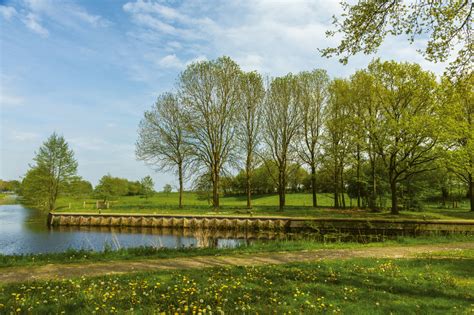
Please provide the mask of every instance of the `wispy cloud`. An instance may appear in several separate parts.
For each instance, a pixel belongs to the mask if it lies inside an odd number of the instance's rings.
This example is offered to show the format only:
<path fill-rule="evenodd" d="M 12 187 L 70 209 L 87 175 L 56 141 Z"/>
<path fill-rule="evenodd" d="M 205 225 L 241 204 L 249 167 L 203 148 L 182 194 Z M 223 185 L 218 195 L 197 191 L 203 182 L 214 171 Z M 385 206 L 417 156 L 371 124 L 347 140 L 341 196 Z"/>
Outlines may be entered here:
<path fill-rule="evenodd" d="M 22 19 L 24 23 L 29 29 L 43 37 L 48 37 L 49 35 L 49 31 L 44 27 L 40 24 L 39 17 L 33 13 L 29 13 Z"/>
<path fill-rule="evenodd" d="M 14 16 L 17 15 L 17 12 L 15 8 L 14 7 L 8 6 L 0 5 L 0 17 L 1 15 L 4 19 L 9 20 Z"/>
<path fill-rule="evenodd" d="M 33 132 L 22 131 L 12 130 L 10 133 L 11 138 L 16 141 L 27 142 L 34 141 L 36 141 L 41 138 L 40 137 L 41 135 L 37 133 Z"/>

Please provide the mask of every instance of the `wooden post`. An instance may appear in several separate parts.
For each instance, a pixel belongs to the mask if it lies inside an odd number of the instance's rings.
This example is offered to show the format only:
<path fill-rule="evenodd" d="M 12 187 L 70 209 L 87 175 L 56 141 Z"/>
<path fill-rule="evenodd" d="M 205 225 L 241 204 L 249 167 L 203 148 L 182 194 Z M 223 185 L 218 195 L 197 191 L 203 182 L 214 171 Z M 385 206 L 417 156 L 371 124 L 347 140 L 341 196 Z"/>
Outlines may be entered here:
<path fill-rule="evenodd" d="M 69 209 L 71 209 L 71 203 L 69 203 Z"/>
<path fill-rule="evenodd" d="M 84 201 L 83 204 L 83 208 L 86 208 L 86 201 Z"/>
<path fill-rule="evenodd" d="M 96 208 L 99 209 L 99 202 L 97 199 L 96 204 Z"/>
<path fill-rule="evenodd" d="M 107 201 L 106 206 L 107 209 L 109 209 L 109 201 Z"/>

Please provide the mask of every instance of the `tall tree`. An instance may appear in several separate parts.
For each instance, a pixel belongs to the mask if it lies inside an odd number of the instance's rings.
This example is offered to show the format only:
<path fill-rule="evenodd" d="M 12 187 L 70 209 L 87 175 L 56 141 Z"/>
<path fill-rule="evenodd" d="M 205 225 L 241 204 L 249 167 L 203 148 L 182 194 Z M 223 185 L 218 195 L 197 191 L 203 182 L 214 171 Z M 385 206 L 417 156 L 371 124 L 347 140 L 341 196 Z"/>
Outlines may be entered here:
<path fill-rule="evenodd" d="M 342 1 L 343 15 L 344 19 L 340 21 L 336 16 L 333 23 L 337 29 L 326 33 L 331 37 L 342 32 L 343 38 L 337 47 L 322 49 L 323 56 L 339 55 L 342 63 L 347 63 L 349 56 L 362 52 L 368 54 L 375 53 L 387 35 L 406 35 L 411 44 L 417 36 L 429 37 L 426 48 L 422 53 L 427 60 L 435 62 L 443 62 L 449 59 L 452 52 L 457 50 L 457 58 L 451 63 L 449 71 L 459 74 L 472 72 L 472 60 L 474 56 L 474 43 L 472 33 L 472 19 L 474 4 L 472 0 L 451 0 L 433 1 L 429 0 L 411 1 L 389 0 L 391 1 L 359 1 L 355 4 L 350 4 L 346 1 Z"/>
<path fill-rule="evenodd" d="M 71 181 L 75 179 L 78 164 L 74 157 L 74 153 L 69 147 L 63 136 L 53 133 L 41 146 L 34 159 L 35 163 L 27 173 L 23 182 L 23 196 L 28 200 L 45 202 L 47 209 L 50 211 L 55 210 L 57 197 L 70 185 Z"/>
<path fill-rule="evenodd" d="M 289 163 L 296 158 L 295 142 L 301 122 L 299 99 L 299 88 L 297 79 L 292 73 L 285 76 L 273 79 L 270 85 L 264 109 L 263 138 L 271 158 L 278 168 L 278 178 L 276 179 L 279 196 L 279 207 L 282 211 L 285 205 L 288 170 Z"/>
<path fill-rule="evenodd" d="M 182 96 L 188 131 L 190 133 L 189 142 L 192 148 L 194 160 L 199 166 L 203 174 L 209 172 L 212 188 L 212 199 L 214 208 L 219 209 L 220 178 L 227 164 L 233 161 L 231 157 L 234 153 L 236 129 L 236 118 L 238 114 L 240 95 L 240 83 L 241 71 L 238 65 L 228 57 L 221 57 L 216 60 L 199 62 L 189 65 L 181 75 L 179 81 L 180 92 Z"/>
<path fill-rule="evenodd" d="M 389 62 L 381 62 L 377 60 L 369 65 L 368 71 L 375 78 L 376 100 L 380 107 L 378 122 L 379 126 L 378 133 L 373 135 L 376 148 L 387 170 L 390 184 L 392 209 L 391 214 L 399 214 L 397 187 L 399 183 L 410 178 L 414 175 L 432 169 L 432 163 L 436 158 L 436 154 L 432 153 L 437 142 L 436 117 L 436 98 L 437 86 L 434 74 L 422 70 L 420 66 L 416 64 Z"/>
<path fill-rule="evenodd" d="M 301 159 L 309 166 L 311 173 L 311 179 L 312 199 L 313 207 L 317 207 L 316 180 L 316 171 L 318 155 L 320 151 L 320 138 L 322 131 L 323 124 L 324 110 L 328 97 L 328 93 L 329 77 L 326 71 L 321 69 L 317 69 L 310 72 L 303 72 L 298 75 L 298 79 L 300 95 L 302 126 L 300 131 L 302 143 L 299 150 Z"/>
<path fill-rule="evenodd" d="M 365 152 L 368 158 L 370 173 L 370 182 L 368 186 L 370 189 L 368 201 L 369 208 L 376 211 L 377 189 L 377 163 L 378 157 L 374 139 L 379 132 L 380 126 L 378 122 L 380 114 L 380 107 L 375 98 L 375 93 L 374 78 L 365 70 L 358 70 L 351 78 L 352 98 L 352 102 L 355 108 L 354 126 L 355 128 L 356 141 L 357 181 L 357 194 L 359 198 L 361 185 L 360 172 L 360 166 L 361 152 Z"/>
<path fill-rule="evenodd" d="M 265 94 L 262 77 L 256 72 L 242 73 L 240 81 L 240 110 L 238 116 L 238 131 L 237 135 L 239 142 L 239 146 L 245 153 L 245 187 L 247 198 L 247 209 L 252 207 L 251 197 L 252 193 L 251 180 L 256 160 L 256 151 L 259 144 L 259 140 L 261 132 L 260 128 L 262 117 L 262 107 Z"/>
<path fill-rule="evenodd" d="M 326 119 L 325 149 L 326 157 L 332 161 L 334 200 L 334 208 L 345 207 L 345 197 L 344 170 L 347 163 L 347 157 L 349 153 L 351 127 L 352 112 L 351 103 L 351 93 L 349 81 L 344 79 L 334 79 L 329 86 L 329 100 L 325 115 Z"/>
<path fill-rule="evenodd" d="M 181 208 L 183 204 L 183 197 L 185 173 L 190 157 L 191 150 L 186 141 L 186 127 L 182 112 L 181 104 L 177 96 L 171 93 L 165 93 L 159 97 L 152 109 L 145 112 L 144 117 L 140 123 L 139 128 L 139 134 L 136 146 L 136 154 L 137 158 L 159 168 L 159 170 L 168 171 L 173 171 L 177 173 L 179 184 L 179 207 Z"/>
<path fill-rule="evenodd" d="M 444 153 L 446 164 L 449 170 L 455 174 L 465 183 L 468 188 L 468 194 L 470 201 L 470 209 L 474 212 L 474 76 L 472 73 L 453 81 L 448 78 L 443 78 L 442 84 L 443 92 L 443 100 L 441 109 L 443 116 L 443 122 L 442 127 L 443 131 L 443 137 L 446 142 L 446 149 Z"/>

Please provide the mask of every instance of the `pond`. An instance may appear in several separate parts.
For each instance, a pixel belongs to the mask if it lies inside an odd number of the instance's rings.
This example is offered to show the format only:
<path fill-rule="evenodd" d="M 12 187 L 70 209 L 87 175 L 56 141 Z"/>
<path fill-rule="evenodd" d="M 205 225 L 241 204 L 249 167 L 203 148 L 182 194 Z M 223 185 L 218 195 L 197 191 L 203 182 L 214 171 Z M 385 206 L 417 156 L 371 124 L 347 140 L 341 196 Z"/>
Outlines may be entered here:
<path fill-rule="evenodd" d="M 17 254 L 58 252 L 70 249 L 87 249 L 101 251 L 107 246 L 113 249 L 143 246 L 148 246 L 172 248 L 191 247 L 235 247 L 242 244 L 247 244 L 253 236 L 246 234 L 241 234 L 205 231 L 189 231 L 153 228 L 121 228 L 99 227 L 48 227 L 46 223 L 46 213 L 16 204 L 17 205 L 0 205 L 0 254 Z"/>

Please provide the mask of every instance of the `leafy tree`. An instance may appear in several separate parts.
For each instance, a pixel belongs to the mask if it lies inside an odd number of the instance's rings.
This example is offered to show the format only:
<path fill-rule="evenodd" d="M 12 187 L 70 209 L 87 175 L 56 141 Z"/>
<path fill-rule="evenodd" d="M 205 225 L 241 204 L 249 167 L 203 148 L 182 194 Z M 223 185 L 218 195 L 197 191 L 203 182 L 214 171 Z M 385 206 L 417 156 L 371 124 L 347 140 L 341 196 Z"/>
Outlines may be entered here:
<path fill-rule="evenodd" d="M 159 97 L 153 108 L 149 111 L 145 112 L 144 119 L 140 122 L 139 131 L 139 138 L 136 144 L 136 154 L 139 159 L 157 166 L 159 170 L 170 171 L 174 171 L 178 174 L 179 188 L 179 206 L 181 209 L 183 202 L 183 197 L 185 173 L 189 162 L 191 150 L 186 140 L 185 127 L 181 105 L 177 96 L 170 93 L 166 93 Z"/>
<path fill-rule="evenodd" d="M 298 75 L 298 79 L 300 95 L 300 100 L 302 116 L 301 139 L 301 148 L 299 149 L 300 157 L 309 167 L 311 172 L 311 179 L 312 199 L 313 207 L 317 207 L 316 180 L 316 171 L 317 163 L 321 149 L 320 146 L 320 140 L 322 132 L 324 117 L 324 108 L 328 99 L 328 93 L 329 77 L 325 70 L 318 69 L 311 72 L 303 72 Z"/>
<path fill-rule="evenodd" d="M 127 195 L 132 196 L 134 196 L 142 194 L 142 186 L 140 182 L 138 181 L 128 181 L 127 179 L 128 190 Z"/>
<path fill-rule="evenodd" d="M 269 157 L 278 168 L 278 175 L 275 181 L 277 185 L 279 196 L 279 207 L 281 211 L 285 206 L 285 198 L 287 185 L 288 169 L 290 162 L 296 158 L 296 152 L 294 143 L 299 130 L 301 121 L 299 99 L 299 88 L 297 79 L 293 74 L 289 74 L 284 77 L 275 78 L 270 84 L 270 86 L 265 104 L 264 114 L 265 120 L 263 124 L 263 139 L 266 145 Z"/>
<path fill-rule="evenodd" d="M 452 81 L 445 77 L 442 82 L 443 96 L 443 100 L 441 109 L 443 116 L 443 139 L 445 143 L 444 158 L 448 169 L 455 174 L 465 183 L 468 188 L 468 193 L 471 211 L 474 211 L 474 77 L 472 73 L 464 77 L 459 77 L 456 81 Z"/>
<path fill-rule="evenodd" d="M 152 196 L 155 191 L 154 190 L 154 183 L 152 178 L 150 177 L 152 176 L 146 176 L 140 180 L 140 193 L 145 196 L 146 199 L 148 199 L 148 197 Z M 172 187 L 169 184 L 170 188 Z"/>
<path fill-rule="evenodd" d="M 333 172 L 333 181 L 334 203 L 334 208 L 345 207 L 345 201 L 344 194 L 345 190 L 344 177 L 344 170 L 348 162 L 347 157 L 350 151 L 350 134 L 353 130 L 351 123 L 353 115 L 351 105 L 351 97 L 350 84 L 348 80 L 340 79 L 334 79 L 329 86 L 329 100 L 325 115 L 326 119 L 325 148 L 326 158 L 331 161 L 330 166 Z"/>
<path fill-rule="evenodd" d="M 416 64 L 389 62 L 381 62 L 377 60 L 369 65 L 369 73 L 373 76 L 379 108 L 379 115 L 377 119 L 377 129 L 372 136 L 378 154 L 383 162 L 388 173 L 392 201 L 391 214 L 398 214 L 398 197 L 397 186 L 402 182 L 408 180 L 415 175 L 432 169 L 434 164 L 430 163 L 435 160 L 437 156 L 433 151 L 438 139 L 436 127 L 438 123 L 437 119 L 436 102 L 437 85 L 433 74 L 422 70 L 420 66 Z"/>
<path fill-rule="evenodd" d="M 83 179 L 79 176 L 75 176 L 71 181 L 67 189 L 68 193 L 73 196 L 78 197 L 86 197 L 91 195 L 93 191 L 93 188 L 91 183 L 90 182 Z"/>
<path fill-rule="evenodd" d="M 259 144 L 259 140 L 261 132 L 262 106 L 265 94 L 262 77 L 256 72 L 242 73 L 240 81 L 240 111 L 238 115 L 238 131 L 237 136 L 240 144 L 239 146 L 245 153 L 245 189 L 247 196 L 247 208 L 252 208 L 251 199 L 252 188 L 251 181 L 256 162 L 255 152 Z"/>
<path fill-rule="evenodd" d="M 338 47 L 327 48 L 322 50 L 323 56 L 329 57 L 335 55 L 341 56 L 339 60 L 345 64 L 350 56 L 360 52 L 370 54 L 376 51 L 387 35 L 402 35 L 407 36 L 410 43 L 414 42 L 415 38 L 429 36 L 426 48 L 422 53 L 427 60 L 435 62 L 442 62 L 447 61 L 453 51 L 458 50 L 457 57 L 450 65 L 450 70 L 459 74 L 472 72 L 472 61 L 474 49 L 474 43 L 472 33 L 472 15 L 474 4 L 471 0 L 454 0 L 432 1 L 428 0 L 410 1 L 392 0 L 388 1 L 360 1 L 352 5 L 345 1 L 341 2 L 344 12 L 342 21 L 335 17 L 333 23 L 337 30 L 327 32 L 327 36 L 333 37 L 338 33 L 342 33 L 343 37 Z"/>
<path fill-rule="evenodd" d="M 216 60 L 193 63 L 181 74 L 179 81 L 180 94 L 183 101 L 183 107 L 186 119 L 189 135 L 188 139 L 191 146 L 194 160 L 201 173 L 209 173 L 212 186 L 212 195 L 213 207 L 217 210 L 219 206 L 219 200 L 220 178 L 224 171 L 226 165 L 236 160 L 235 155 L 236 118 L 239 112 L 241 71 L 238 65 L 228 57 L 221 57 Z"/>
<path fill-rule="evenodd" d="M 7 192 L 16 192 L 19 190 L 20 186 L 21 183 L 17 180 L 9 180 L 11 181 L 0 180 L 0 191 Z"/>
<path fill-rule="evenodd" d="M 163 191 L 164 193 L 168 194 L 172 192 L 172 186 L 170 184 L 166 184 L 165 186 L 164 184 Z"/>
<path fill-rule="evenodd" d="M 56 205 L 56 201 L 58 197 L 67 187 L 74 178 L 76 174 L 78 164 L 74 157 L 74 154 L 63 137 L 53 133 L 41 146 L 34 159 L 35 164 L 30 169 L 27 173 L 22 183 L 22 194 L 25 199 L 35 202 L 37 204 L 45 203 L 48 210 L 54 210 Z"/>
<path fill-rule="evenodd" d="M 127 179 L 120 178 L 116 177 L 113 177 L 109 174 L 102 176 L 99 182 L 95 189 L 95 193 L 98 197 L 103 199 L 104 202 L 113 197 L 124 196 L 128 194 L 129 183 Z"/>

